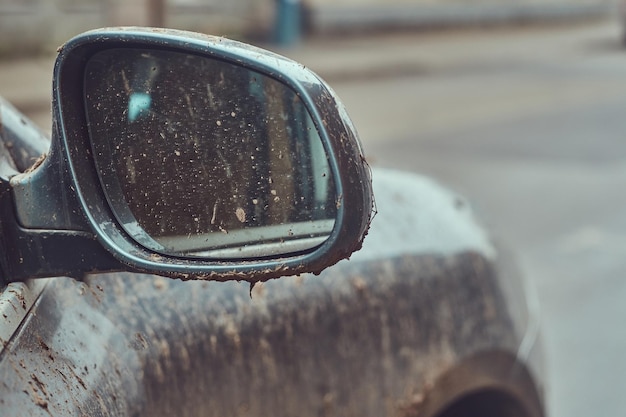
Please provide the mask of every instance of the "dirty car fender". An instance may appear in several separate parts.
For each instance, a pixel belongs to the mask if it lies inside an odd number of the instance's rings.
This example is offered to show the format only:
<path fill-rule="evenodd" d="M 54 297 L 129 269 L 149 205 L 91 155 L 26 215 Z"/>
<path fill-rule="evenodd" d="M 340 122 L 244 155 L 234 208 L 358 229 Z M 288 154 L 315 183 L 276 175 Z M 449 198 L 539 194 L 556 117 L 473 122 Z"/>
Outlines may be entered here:
<path fill-rule="evenodd" d="M 238 415 L 314 416 L 325 415 L 432 415 L 450 400 L 443 391 L 459 395 L 468 390 L 501 384 L 514 395 L 531 398 L 526 407 L 541 415 L 528 382 L 540 378 L 527 364 L 528 355 L 518 356 L 532 329 L 529 311 L 523 301 L 521 280 L 503 268 L 497 249 L 474 219 L 468 204 L 426 178 L 382 170 L 373 173 L 379 213 L 361 251 L 318 276 L 304 275 L 258 284 L 251 292 L 247 283 L 184 282 L 139 274 L 106 274 L 89 276 L 84 283 L 65 278 L 50 280 L 29 310 L 16 333 L 6 345 L 0 361 L 0 407 L 4 416 L 92 415 L 209 416 Z M 439 388 L 439 381 L 464 364 L 475 364 L 476 378 L 454 378 L 465 385 Z"/>

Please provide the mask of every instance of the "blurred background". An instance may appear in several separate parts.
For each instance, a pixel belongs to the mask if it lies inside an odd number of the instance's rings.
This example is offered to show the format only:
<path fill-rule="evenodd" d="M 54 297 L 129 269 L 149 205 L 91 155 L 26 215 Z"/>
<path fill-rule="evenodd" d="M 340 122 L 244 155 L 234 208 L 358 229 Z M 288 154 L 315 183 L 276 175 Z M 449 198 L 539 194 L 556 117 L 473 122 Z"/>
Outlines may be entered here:
<path fill-rule="evenodd" d="M 341 96 L 358 128 L 371 165 L 397 168 L 430 176 L 468 197 L 485 224 L 514 251 L 524 272 L 537 289 L 547 361 L 548 404 L 551 417 L 618 416 L 626 409 L 626 357 L 626 191 L 626 52 L 623 48 L 622 6 L 615 1 L 593 0 L 81 0 L 0 0 L 0 93 L 49 132 L 51 78 L 55 49 L 71 36 L 87 29 L 111 25 L 149 25 L 173 27 L 232 37 L 272 49 L 300 61 L 326 79 Z"/>

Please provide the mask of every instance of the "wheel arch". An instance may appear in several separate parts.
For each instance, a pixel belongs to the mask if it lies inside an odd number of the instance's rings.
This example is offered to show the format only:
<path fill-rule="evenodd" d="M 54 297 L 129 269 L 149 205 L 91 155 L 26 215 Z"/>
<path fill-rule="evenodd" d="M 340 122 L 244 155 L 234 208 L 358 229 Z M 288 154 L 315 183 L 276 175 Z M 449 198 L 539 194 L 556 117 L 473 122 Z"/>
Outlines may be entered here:
<path fill-rule="evenodd" d="M 464 359 L 438 377 L 422 396 L 403 408 L 402 417 L 468 417 L 480 415 L 486 417 L 544 417 L 543 401 L 536 384 L 526 365 L 509 352 L 498 350 L 494 351 L 481 352 Z"/>

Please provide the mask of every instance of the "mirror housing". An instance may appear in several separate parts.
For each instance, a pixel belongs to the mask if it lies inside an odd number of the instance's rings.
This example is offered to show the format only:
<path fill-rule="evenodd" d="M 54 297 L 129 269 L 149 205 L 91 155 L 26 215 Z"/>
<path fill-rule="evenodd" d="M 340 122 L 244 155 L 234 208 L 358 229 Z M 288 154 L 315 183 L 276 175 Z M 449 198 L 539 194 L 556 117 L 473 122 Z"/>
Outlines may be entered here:
<path fill-rule="evenodd" d="M 2 260 L 3 275 L 11 280 L 58 275 L 81 277 L 84 273 L 124 269 L 184 279 L 243 280 L 253 282 L 308 272 L 318 273 L 359 249 L 371 221 L 373 205 L 370 173 L 354 127 L 343 106 L 330 87 L 305 67 L 279 55 L 228 39 L 174 30 L 138 28 L 98 29 L 78 36 L 60 48 L 54 71 L 53 94 L 53 135 L 50 153 L 40 165 L 29 172 L 11 176 L 10 193 L 2 193 L 2 200 L 10 199 L 15 207 L 16 220 L 13 226 L 4 226 L 5 246 L 14 245 L 16 251 Z M 111 121 L 93 114 L 87 95 L 91 93 L 89 69 L 94 69 L 93 58 L 111 51 L 141 51 L 145 55 L 180 55 L 223 65 L 261 76 L 284 89 L 307 113 L 307 126 L 313 129 L 325 157 L 322 164 L 332 179 L 324 183 L 334 206 L 323 215 L 303 217 L 304 222 L 327 221 L 325 233 L 307 244 L 284 245 L 290 238 L 290 227 L 281 227 L 282 221 L 274 220 L 272 242 L 266 242 L 266 229 L 241 226 L 245 232 L 260 230 L 252 242 L 233 239 L 239 247 L 230 246 L 226 252 L 219 245 L 206 252 L 187 253 L 179 244 L 172 249 L 165 248 L 162 243 L 173 241 L 167 236 L 163 238 L 141 219 L 133 223 L 124 221 L 124 208 L 139 189 L 153 189 L 155 184 L 143 183 L 122 202 L 117 201 L 107 182 L 107 161 L 115 155 L 102 155 L 103 150 L 127 134 L 116 135 L 105 129 L 94 135 L 96 120 L 103 126 L 115 128 L 122 120 Z M 205 218 L 209 219 L 201 237 L 225 231 L 216 229 L 215 206 L 221 196 L 207 194 Z M 127 120 L 136 120 L 149 105 L 148 99 L 141 95 L 138 105 L 135 94 L 135 104 L 128 103 Z M 248 210 L 235 205 L 234 216 L 243 223 L 250 215 Z M 144 147 L 147 160 L 156 155 L 154 147 Z M 169 166 L 156 164 L 158 174 L 162 176 Z M 301 160 L 295 158 L 288 169 L 295 170 Z M 262 91 L 260 102 L 264 103 L 272 98 Z M 249 192 L 233 197 L 254 199 Z M 283 167 L 281 177 L 295 174 Z M 295 207 L 296 198 L 291 198 L 288 209 Z M 287 109 L 287 119 L 293 119 L 292 110 Z M 179 119 L 174 114 L 168 121 L 176 123 Z M 283 129 L 277 135 L 289 140 Z M 171 201 L 181 196 L 174 190 Z M 258 250 L 244 250 L 250 246 L 256 246 Z M 170 224 L 180 217 L 169 217 Z"/>

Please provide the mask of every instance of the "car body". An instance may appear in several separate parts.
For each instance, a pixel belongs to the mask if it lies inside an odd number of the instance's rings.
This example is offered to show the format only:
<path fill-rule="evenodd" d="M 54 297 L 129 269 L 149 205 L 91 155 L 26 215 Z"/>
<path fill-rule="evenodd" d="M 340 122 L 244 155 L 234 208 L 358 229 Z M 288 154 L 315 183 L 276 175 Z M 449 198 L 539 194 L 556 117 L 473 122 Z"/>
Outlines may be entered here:
<path fill-rule="evenodd" d="M 322 272 L 315 263 L 307 272 L 255 284 L 237 279 L 226 282 L 172 279 L 140 272 L 128 265 L 128 272 L 97 271 L 78 278 L 40 278 L 8 283 L 0 295 L 2 353 L 0 357 L 0 409 L 2 416 L 41 415 L 138 416 L 142 415 L 217 416 L 231 415 L 326 416 L 494 416 L 539 417 L 544 415 L 541 355 L 537 314 L 532 293 L 508 256 L 479 224 L 466 201 L 427 178 L 390 170 L 372 169 L 377 213 L 360 250 Z M 7 103 L 0 101 L 5 122 L 0 133 L 5 144 L 4 155 L 22 173 L 50 141 Z M 254 270 L 255 281 L 264 281 L 263 270 Z M 11 214 L 5 211 L 0 221 L 4 225 Z M 45 263 L 48 259 L 25 261 Z"/>

